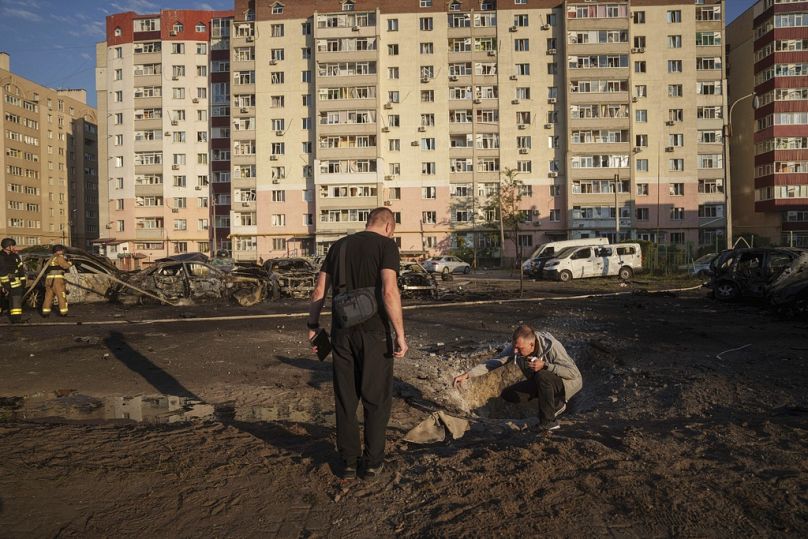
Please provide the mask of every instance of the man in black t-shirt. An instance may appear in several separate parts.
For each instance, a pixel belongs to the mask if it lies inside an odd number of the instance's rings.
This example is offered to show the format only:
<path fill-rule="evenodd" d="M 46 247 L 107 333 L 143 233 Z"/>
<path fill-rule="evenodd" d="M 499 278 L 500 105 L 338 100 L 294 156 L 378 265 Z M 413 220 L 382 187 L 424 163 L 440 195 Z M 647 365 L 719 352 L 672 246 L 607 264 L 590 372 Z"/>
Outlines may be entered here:
<path fill-rule="evenodd" d="M 375 288 L 378 311 L 367 321 L 349 328 L 341 328 L 338 321 L 332 317 L 332 350 L 338 450 L 344 462 L 344 477 L 352 478 L 356 476 L 360 456 L 362 456 L 365 476 L 373 476 L 382 472 L 385 446 L 385 432 L 389 419 L 392 402 L 393 360 L 404 356 L 408 348 L 405 338 L 400 296 L 397 284 L 400 256 L 395 242 L 392 238 L 395 228 L 394 214 L 387 208 L 381 207 L 371 211 L 364 231 L 344 237 L 332 245 L 320 270 L 311 303 L 308 324 L 310 340 L 319 328 L 319 317 L 329 288 L 343 282 L 349 290 L 360 288 Z M 364 417 L 364 452 L 361 451 L 358 420 L 356 414 L 360 397 L 363 405 Z M 340 275 L 340 251 L 345 248 L 345 275 Z"/>

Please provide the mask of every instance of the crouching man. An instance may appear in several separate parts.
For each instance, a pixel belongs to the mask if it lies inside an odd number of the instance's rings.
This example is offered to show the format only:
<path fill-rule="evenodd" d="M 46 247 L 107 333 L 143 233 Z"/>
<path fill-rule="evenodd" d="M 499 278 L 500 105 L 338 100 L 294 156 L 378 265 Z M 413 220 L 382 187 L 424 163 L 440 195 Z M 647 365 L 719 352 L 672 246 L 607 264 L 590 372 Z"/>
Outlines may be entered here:
<path fill-rule="evenodd" d="M 565 410 L 567 401 L 582 388 L 582 378 L 578 368 L 561 343 L 548 332 L 540 332 L 527 325 L 520 325 L 515 329 L 510 346 L 506 347 L 498 357 L 489 360 L 454 378 L 453 385 L 459 389 L 469 378 L 481 376 L 507 364 L 511 359 L 515 362 L 525 376 L 526 380 L 513 384 L 502 391 L 501 397 L 510 402 L 518 403 L 536 399 L 538 403 L 538 414 L 541 429 L 549 431 L 561 428 L 555 418 Z"/>

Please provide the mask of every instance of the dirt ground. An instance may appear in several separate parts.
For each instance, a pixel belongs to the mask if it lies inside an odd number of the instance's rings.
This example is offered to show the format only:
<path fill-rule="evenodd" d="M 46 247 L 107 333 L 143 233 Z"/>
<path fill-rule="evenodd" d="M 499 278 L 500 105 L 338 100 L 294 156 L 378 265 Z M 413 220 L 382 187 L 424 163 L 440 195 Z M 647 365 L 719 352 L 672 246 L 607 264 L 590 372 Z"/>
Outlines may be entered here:
<path fill-rule="evenodd" d="M 648 291 L 696 286 L 698 282 L 648 279 L 623 288 L 614 280 L 526 284 L 526 299 L 517 302 L 514 281 L 457 278 L 441 301 L 410 299 L 404 314 L 411 352 L 397 363 L 393 412 L 388 433 L 388 463 L 381 477 L 344 484 L 337 479 L 331 365 L 314 360 L 304 341 L 305 301 L 289 300 L 250 308 L 216 305 L 182 307 L 91 305 L 71 306 L 71 318 L 41 320 L 35 313 L 24 327 L 0 327 L 0 537 L 402 537 L 631 536 L 808 536 L 808 320 L 778 320 L 754 304 L 718 304 L 702 289 L 663 294 Z M 531 427 L 532 410 L 508 408 L 497 397 L 498 389 L 517 374 L 514 369 L 473 381 L 460 392 L 450 387 L 452 376 L 492 355 L 520 321 L 549 331 L 566 344 L 584 374 L 584 388 L 561 417 L 561 430 L 545 437 Z M 415 446 L 401 440 L 407 431 L 438 409 L 473 422 L 463 439 Z M 589 293 L 621 295 L 582 298 Z"/>

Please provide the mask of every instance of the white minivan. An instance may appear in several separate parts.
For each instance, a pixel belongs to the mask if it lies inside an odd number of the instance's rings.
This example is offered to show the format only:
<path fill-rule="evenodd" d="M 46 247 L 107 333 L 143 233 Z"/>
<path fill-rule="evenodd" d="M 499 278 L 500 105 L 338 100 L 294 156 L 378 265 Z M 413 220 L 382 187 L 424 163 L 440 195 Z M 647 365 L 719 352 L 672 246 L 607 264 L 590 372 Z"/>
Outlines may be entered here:
<path fill-rule="evenodd" d="M 625 280 L 629 279 L 637 272 L 642 271 L 642 257 L 640 245 L 636 243 L 622 243 L 607 245 L 592 245 L 580 247 L 570 247 L 559 253 L 557 257 L 546 262 L 543 271 L 544 279 L 554 279 L 566 282 L 574 278 L 581 278 L 611 276 L 617 276 Z"/>
<path fill-rule="evenodd" d="M 583 239 L 563 240 L 544 243 L 539 245 L 522 265 L 522 271 L 527 275 L 535 277 L 541 277 L 544 263 L 548 260 L 557 256 L 560 252 L 569 247 L 593 245 L 608 245 L 608 238 L 603 237 L 601 238 L 589 238 Z"/>

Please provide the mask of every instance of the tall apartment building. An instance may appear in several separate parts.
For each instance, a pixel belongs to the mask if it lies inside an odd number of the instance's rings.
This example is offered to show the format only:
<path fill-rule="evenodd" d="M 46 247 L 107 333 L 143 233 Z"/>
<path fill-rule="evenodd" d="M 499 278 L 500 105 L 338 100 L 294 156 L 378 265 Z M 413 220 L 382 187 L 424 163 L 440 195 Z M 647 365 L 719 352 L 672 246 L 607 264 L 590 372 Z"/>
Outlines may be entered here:
<path fill-rule="evenodd" d="M 523 183 L 519 243 L 527 248 L 549 239 L 596 237 L 640 238 L 697 249 L 723 244 L 725 205 L 722 128 L 726 111 L 722 1 L 693 1 L 431 0 L 324 0 L 272 1 L 236 0 L 229 26 L 229 13 L 166 10 L 157 15 L 118 14 L 108 18 L 108 38 L 98 47 L 98 103 L 108 121 L 102 139 L 108 159 L 102 165 L 102 190 L 110 202 L 104 217 L 110 242 L 149 257 L 209 248 L 210 238 L 242 260 L 324 252 L 339 236 L 362 229 L 370 209 L 386 204 L 397 214 L 397 238 L 404 253 L 440 252 L 464 246 L 481 259 L 499 257 L 498 215 L 490 203 L 507 169 Z M 210 176 L 211 211 L 204 208 Z M 512 242 L 506 243 L 505 256 L 514 256 Z"/>
<path fill-rule="evenodd" d="M 212 173 L 216 182 L 229 182 L 229 109 L 221 94 L 210 95 L 226 72 L 218 68 L 227 66 L 230 13 L 212 11 L 164 10 L 157 14 L 140 15 L 130 12 L 107 16 L 107 38 L 97 46 L 96 85 L 101 126 L 101 152 L 107 157 L 100 162 L 102 242 L 109 257 L 122 259 L 132 268 L 131 258 L 145 258 L 147 262 L 165 256 L 192 251 L 208 252 L 211 248 L 210 220 L 230 208 L 211 208 L 210 194 L 229 190 L 229 185 L 210 187 Z M 213 66 L 217 66 L 217 73 L 210 73 Z"/>
<path fill-rule="evenodd" d="M 730 24 L 727 29 L 730 68 L 729 75 L 729 103 L 737 103 L 732 113 L 731 165 L 734 235 L 744 237 L 750 242 L 808 247 L 808 1 L 761 0 Z M 757 110 L 751 106 L 753 92 L 759 101 Z"/>
<path fill-rule="evenodd" d="M 453 247 L 475 245 L 481 257 L 498 255 L 497 215 L 487 204 L 506 169 L 515 170 L 524 185 L 522 203 L 524 218 L 518 241 L 527 247 L 549 239 L 603 236 L 644 239 L 704 248 L 723 244 L 724 218 L 723 120 L 726 108 L 723 39 L 723 4 L 719 0 L 610 2 L 541 0 L 459 1 L 310 0 L 265 2 L 236 0 L 231 46 L 233 124 L 231 240 L 236 258 L 244 259 L 323 251 L 340 236 L 361 229 L 370 208 L 386 204 L 397 214 L 397 238 L 404 252 L 443 251 Z"/>
<path fill-rule="evenodd" d="M 82 90 L 56 90 L 48 88 L 14 74 L 11 70 L 9 54 L 0 53 L 0 114 L 2 118 L 2 139 L 0 143 L 0 167 L 4 171 L 0 193 L 0 237 L 14 237 L 19 247 L 60 243 L 86 248 L 90 248 L 90 241 L 98 237 L 97 144 L 96 111 L 86 104 L 86 92 Z"/>

